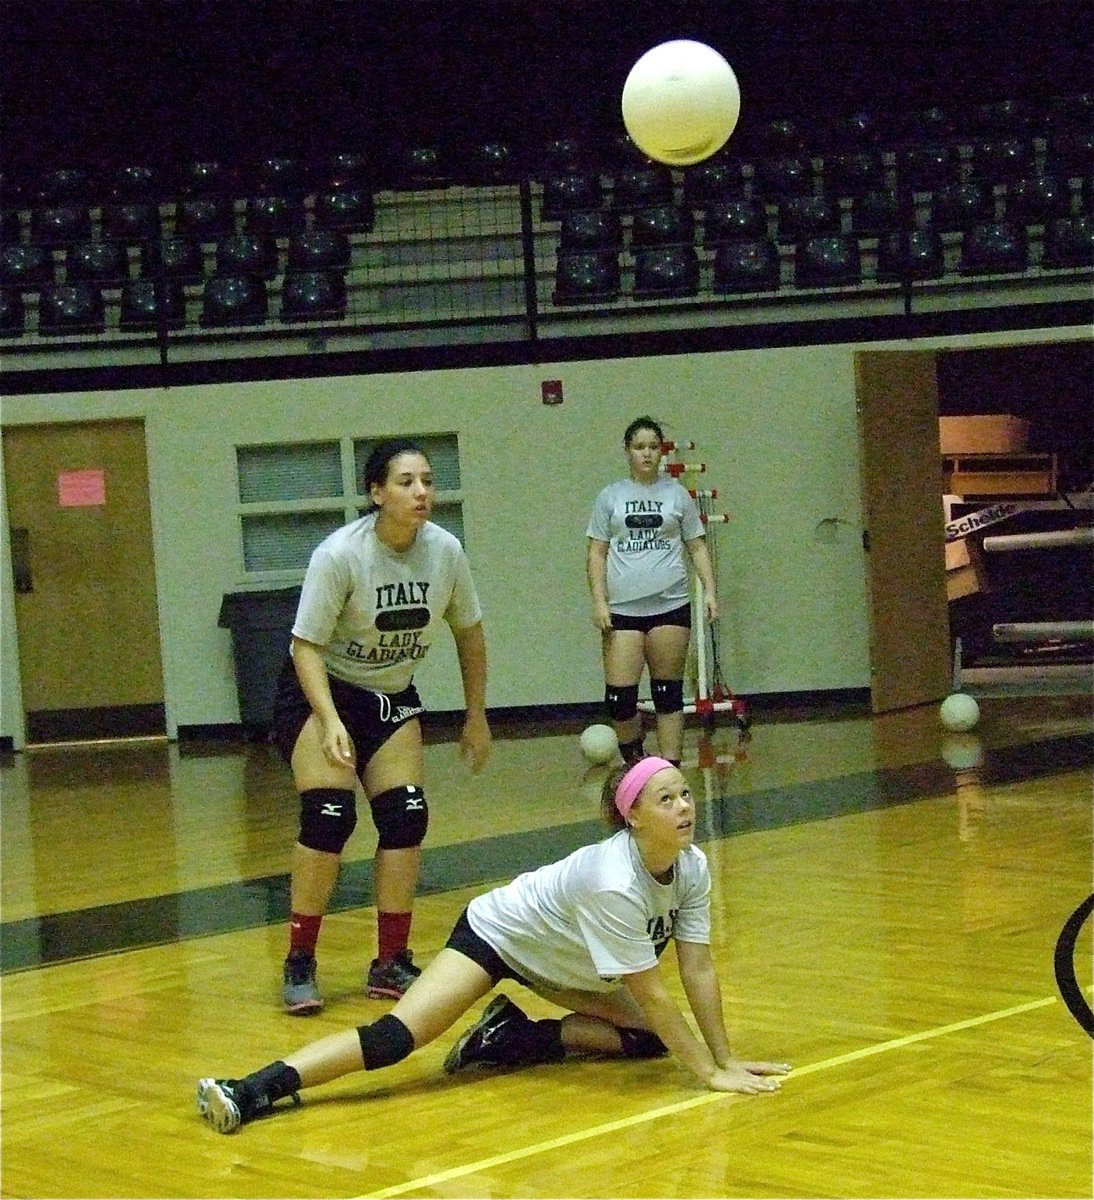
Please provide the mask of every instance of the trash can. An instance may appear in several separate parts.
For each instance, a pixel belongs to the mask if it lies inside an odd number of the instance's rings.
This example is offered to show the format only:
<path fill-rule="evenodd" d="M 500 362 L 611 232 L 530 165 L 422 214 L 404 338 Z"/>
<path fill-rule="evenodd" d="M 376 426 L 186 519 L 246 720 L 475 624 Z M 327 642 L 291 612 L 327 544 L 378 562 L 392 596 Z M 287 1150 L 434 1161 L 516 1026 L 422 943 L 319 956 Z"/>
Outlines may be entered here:
<path fill-rule="evenodd" d="M 223 598 L 217 626 L 231 630 L 241 723 L 247 736 L 257 738 L 265 735 L 271 726 L 275 686 L 287 654 L 293 624 L 302 588 L 298 587 L 283 589 L 226 593 Z"/>

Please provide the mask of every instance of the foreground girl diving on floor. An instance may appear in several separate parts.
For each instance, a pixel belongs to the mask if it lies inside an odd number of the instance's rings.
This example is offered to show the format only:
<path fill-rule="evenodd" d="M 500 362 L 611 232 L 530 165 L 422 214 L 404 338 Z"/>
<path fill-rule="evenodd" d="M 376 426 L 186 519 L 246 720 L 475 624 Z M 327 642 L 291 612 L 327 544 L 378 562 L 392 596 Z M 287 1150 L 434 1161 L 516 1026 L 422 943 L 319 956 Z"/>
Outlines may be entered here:
<path fill-rule="evenodd" d="M 242 1078 L 202 1078 L 198 1085 L 198 1111 L 221 1134 L 275 1111 L 276 1102 L 354 1071 L 388 1067 L 437 1038 L 503 979 L 514 981 L 568 1012 L 560 1019 L 533 1020 L 504 995 L 498 995 L 451 1049 L 443 1066 L 450 1073 L 475 1065 L 512 1067 L 559 1061 L 571 1054 L 650 1058 L 672 1053 L 704 1086 L 715 1091 L 753 1093 L 775 1091 L 790 1068 L 785 1063 L 744 1061 L 733 1056 L 725 1026 L 719 981 L 709 949 L 711 881 L 705 853 L 693 844 L 696 806 L 683 774 L 667 760 L 652 755 L 611 774 L 602 791 L 602 810 L 614 834 L 473 899 L 460 917 L 447 943 L 389 1013 L 374 1022 L 327 1036 Z M 670 940 L 674 942 L 682 986 L 701 1036 L 697 1037 L 666 986 L 658 959 Z"/>

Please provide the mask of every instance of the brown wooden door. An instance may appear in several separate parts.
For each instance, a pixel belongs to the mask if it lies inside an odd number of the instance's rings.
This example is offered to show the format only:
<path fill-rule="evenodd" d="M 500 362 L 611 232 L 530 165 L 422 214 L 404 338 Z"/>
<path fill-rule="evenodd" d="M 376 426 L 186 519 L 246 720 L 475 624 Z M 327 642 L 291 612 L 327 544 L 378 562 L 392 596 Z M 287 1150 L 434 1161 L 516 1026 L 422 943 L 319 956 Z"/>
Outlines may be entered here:
<path fill-rule="evenodd" d="M 938 700 L 949 692 L 951 678 L 949 628 L 945 581 L 941 464 L 938 433 L 938 402 L 934 352 L 860 352 L 854 357 L 860 435 L 871 646 L 871 696 L 875 713 Z"/>
<path fill-rule="evenodd" d="M 73 736 L 162 732 L 164 700 L 143 422 L 108 421 L 6 428 L 3 435 L 4 468 L 10 522 L 21 681 L 30 742 Z"/>

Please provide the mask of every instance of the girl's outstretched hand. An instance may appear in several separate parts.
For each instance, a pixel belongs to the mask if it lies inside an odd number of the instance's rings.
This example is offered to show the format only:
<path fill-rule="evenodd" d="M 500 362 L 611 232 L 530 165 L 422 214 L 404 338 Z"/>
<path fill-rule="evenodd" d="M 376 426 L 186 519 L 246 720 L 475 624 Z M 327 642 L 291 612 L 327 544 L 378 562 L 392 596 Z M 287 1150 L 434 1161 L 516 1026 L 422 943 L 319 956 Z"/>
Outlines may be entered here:
<path fill-rule="evenodd" d="M 777 1091 L 781 1085 L 781 1080 L 774 1077 L 787 1074 L 791 1069 L 789 1064 L 769 1062 L 752 1062 L 732 1060 L 723 1067 L 718 1068 L 712 1077 L 706 1083 L 710 1090 L 751 1094 Z"/>

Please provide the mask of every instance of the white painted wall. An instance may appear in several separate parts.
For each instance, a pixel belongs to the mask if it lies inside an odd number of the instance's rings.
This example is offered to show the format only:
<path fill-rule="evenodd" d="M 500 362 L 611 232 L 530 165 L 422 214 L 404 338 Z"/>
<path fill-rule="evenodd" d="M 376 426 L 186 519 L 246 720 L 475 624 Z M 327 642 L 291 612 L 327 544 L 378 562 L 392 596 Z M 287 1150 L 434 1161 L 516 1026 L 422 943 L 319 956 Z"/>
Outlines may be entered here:
<path fill-rule="evenodd" d="M 621 433 L 632 417 L 647 412 L 661 420 L 669 437 L 696 442 L 709 470 L 703 483 L 715 487 L 733 522 L 717 528 L 725 676 L 743 694 L 868 686 L 869 675 L 852 346 L 840 345 L 365 376 L 6 398 L 0 416 L 4 425 L 140 416 L 146 427 L 168 727 L 236 722 L 238 709 L 229 632 L 216 626 L 222 595 L 245 585 L 237 512 L 234 446 L 242 442 L 459 431 L 467 547 L 482 600 L 491 662 L 489 705 L 499 707 L 596 701 L 603 695 L 598 640 L 591 623 L 584 574 L 585 525 L 594 493 L 624 470 Z M 0 630 L 0 734 L 23 744 L 5 507 Z M 439 711 L 462 706 L 454 651 L 442 638 L 416 678 L 428 706 Z M 540 380 L 556 378 L 563 380 L 566 401 L 556 408 L 541 404 Z M 1060 330 L 1039 340 L 1060 340 Z"/>

